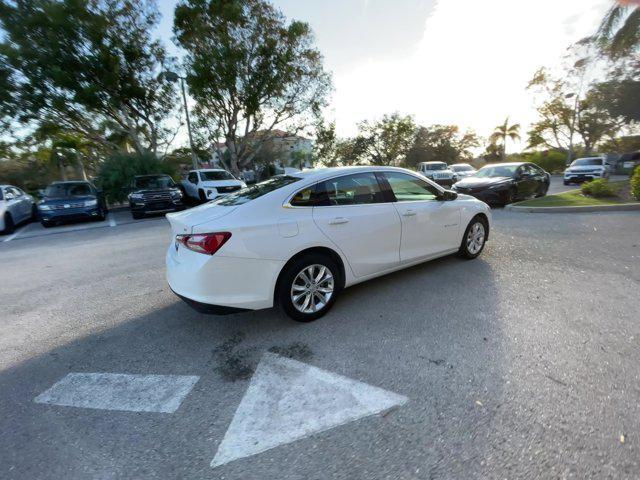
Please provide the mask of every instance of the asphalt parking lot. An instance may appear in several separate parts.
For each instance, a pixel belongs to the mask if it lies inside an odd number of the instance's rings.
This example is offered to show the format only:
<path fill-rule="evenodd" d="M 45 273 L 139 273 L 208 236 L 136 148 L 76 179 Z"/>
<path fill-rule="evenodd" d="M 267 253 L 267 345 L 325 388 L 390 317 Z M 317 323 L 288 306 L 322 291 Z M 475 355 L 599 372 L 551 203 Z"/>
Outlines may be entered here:
<path fill-rule="evenodd" d="M 44 230 L 32 223 L 0 245 L 3 278 L 0 298 L 0 479 L 150 478 L 171 479 L 225 478 L 229 479 L 640 478 L 640 329 L 638 318 L 640 271 L 640 215 L 636 212 L 577 214 L 521 214 L 497 209 L 488 249 L 474 262 L 448 257 L 349 288 L 327 316 L 311 324 L 297 324 L 273 309 L 222 317 L 199 315 L 175 297 L 164 282 L 164 256 L 171 232 L 163 217 L 134 222 L 127 212 L 113 212 L 106 221 Z"/>

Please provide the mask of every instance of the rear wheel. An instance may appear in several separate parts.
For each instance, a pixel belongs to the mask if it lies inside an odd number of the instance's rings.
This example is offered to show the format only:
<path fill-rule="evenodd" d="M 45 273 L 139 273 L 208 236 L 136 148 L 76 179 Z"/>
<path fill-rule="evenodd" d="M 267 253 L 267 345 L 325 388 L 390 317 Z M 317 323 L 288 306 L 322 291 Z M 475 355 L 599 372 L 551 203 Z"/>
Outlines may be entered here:
<path fill-rule="evenodd" d="M 536 198 L 543 197 L 546 195 L 549 187 L 547 184 L 542 184 L 539 189 L 537 193 L 535 195 Z"/>
<path fill-rule="evenodd" d="M 283 273 L 279 283 L 277 298 L 280 306 L 288 316 L 297 321 L 308 322 L 318 319 L 329 311 L 338 295 L 341 284 L 339 269 L 335 262 L 330 257 L 320 254 L 309 254 L 293 262 Z"/>
<path fill-rule="evenodd" d="M 478 257 L 484 248 L 488 230 L 487 221 L 480 216 L 475 216 L 467 227 L 460 246 L 459 253 L 463 258 L 472 259 Z"/>
<path fill-rule="evenodd" d="M 31 221 L 36 221 L 38 218 L 38 212 L 37 205 L 33 203 L 32 208 L 31 217 Z"/>
<path fill-rule="evenodd" d="M 137 220 L 143 218 L 144 214 L 139 212 L 133 211 L 132 212 L 132 218 Z"/>

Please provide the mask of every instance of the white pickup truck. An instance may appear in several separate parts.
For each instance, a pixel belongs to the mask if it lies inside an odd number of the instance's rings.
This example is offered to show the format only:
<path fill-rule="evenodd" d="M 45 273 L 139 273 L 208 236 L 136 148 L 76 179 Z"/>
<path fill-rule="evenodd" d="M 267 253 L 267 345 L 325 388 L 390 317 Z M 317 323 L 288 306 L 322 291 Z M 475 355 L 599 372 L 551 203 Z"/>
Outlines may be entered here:
<path fill-rule="evenodd" d="M 221 169 L 200 169 L 198 170 L 191 170 L 180 183 L 186 195 L 191 198 L 203 202 L 215 199 L 220 196 L 226 195 L 246 187 L 246 184 L 225 170 Z"/>

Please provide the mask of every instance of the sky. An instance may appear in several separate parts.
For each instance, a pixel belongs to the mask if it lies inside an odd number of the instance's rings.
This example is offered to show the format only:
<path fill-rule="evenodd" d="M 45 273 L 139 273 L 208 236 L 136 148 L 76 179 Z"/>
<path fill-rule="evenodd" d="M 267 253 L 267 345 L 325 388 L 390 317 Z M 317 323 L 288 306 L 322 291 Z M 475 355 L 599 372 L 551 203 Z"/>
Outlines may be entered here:
<path fill-rule="evenodd" d="M 356 134 L 358 121 L 375 119 L 395 111 L 412 115 L 419 124 L 457 124 L 463 129 L 470 128 L 485 137 L 508 116 L 510 121 L 522 124 L 522 133 L 536 117 L 533 94 L 524 88 L 540 66 L 557 66 L 569 45 L 593 33 L 611 2 L 607 0 L 351 0 L 273 0 L 274 4 L 289 18 L 308 22 L 314 31 L 318 48 L 324 54 L 325 68 L 333 74 L 334 92 L 325 117 L 335 120 L 339 136 Z M 158 34 L 170 44 L 174 0 L 158 0 L 163 17 Z M 510 148 L 519 150 L 523 145 L 515 144 Z"/>

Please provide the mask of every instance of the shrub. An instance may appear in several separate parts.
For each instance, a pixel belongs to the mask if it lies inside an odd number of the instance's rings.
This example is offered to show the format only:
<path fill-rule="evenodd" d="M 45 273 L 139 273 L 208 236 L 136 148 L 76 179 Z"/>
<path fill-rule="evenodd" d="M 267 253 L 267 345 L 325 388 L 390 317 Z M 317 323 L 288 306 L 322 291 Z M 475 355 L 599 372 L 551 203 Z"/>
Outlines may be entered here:
<path fill-rule="evenodd" d="M 640 200 L 640 166 L 637 166 L 635 169 L 630 181 L 631 187 L 631 194 L 638 200 Z"/>
<path fill-rule="evenodd" d="M 566 167 L 566 154 L 558 151 L 549 151 L 547 152 L 535 152 L 529 155 L 528 161 L 533 163 L 550 173 L 558 173 L 563 172 Z"/>
<path fill-rule="evenodd" d="M 587 182 L 582 185 L 581 190 L 583 194 L 596 198 L 600 198 L 613 197 L 617 195 L 617 189 L 612 186 L 607 180 L 603 179 L 597 179 L 592 181 Z"/>
<path fill-rule="evenodd" d="M 117 202 L 125 200 L 127 196 L 127 189 L 130 185 L 133 177 L 136 175 L 153 174 L 167 174 L 177 179 L 177 169 L 175 164 L 161 161 L 154 155 L 150 153 L 141 155 L 137 154 L 124 154 L 120 153 L 108 157 L 102 165 L 99 172 L 97 182 L 102 189 L 110 202 Z"/>

